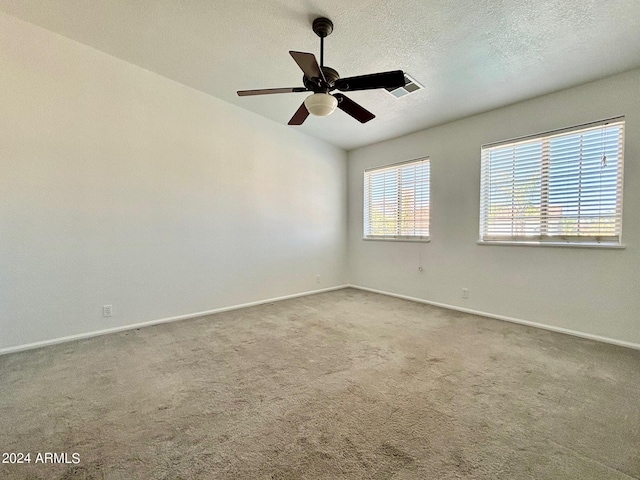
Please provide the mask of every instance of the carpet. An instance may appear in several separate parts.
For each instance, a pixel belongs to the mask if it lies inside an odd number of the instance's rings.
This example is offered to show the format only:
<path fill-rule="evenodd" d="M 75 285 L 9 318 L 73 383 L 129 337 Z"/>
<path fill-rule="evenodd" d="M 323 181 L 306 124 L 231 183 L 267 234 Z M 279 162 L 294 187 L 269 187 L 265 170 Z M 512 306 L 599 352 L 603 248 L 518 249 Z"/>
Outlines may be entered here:
<path fill-rule="evenodd" d="M 381 479 L 610 479 L 617 480 L 640 479 L 640 352 L 619 347 L 353 289 L 345 289 L 78 341 L 0 357 L 0 444 L 4 453 L 31 453 L 31 463 L 0 463 L 0 479 Z M 50 462 L 35 462 L 37 454 L 50 453 Z"/>

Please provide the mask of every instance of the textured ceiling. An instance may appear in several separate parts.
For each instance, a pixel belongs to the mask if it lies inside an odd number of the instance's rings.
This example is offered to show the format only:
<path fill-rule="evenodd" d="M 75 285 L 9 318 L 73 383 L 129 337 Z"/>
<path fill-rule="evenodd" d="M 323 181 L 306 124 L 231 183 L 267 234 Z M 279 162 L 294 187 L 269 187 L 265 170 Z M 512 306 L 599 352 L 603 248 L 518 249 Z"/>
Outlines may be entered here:
<path fill-rule="evenodd" d="M 0 0 L 0 10 L 282 123 L 286 124 L 306 95 L 302 93 L 237 98 L 235 91 L 241 89 L 301 86 L 302 73 L 287 52 L 293 50 L 312 52 L 319 57 L 319 38 L 311 31 L 311 21 L 318 16 L 327 16 L 335 23 L 334 33 L 325 40 L 325 62 L 346 77 L 401 68 L 424 85 L 425 89 L 397 100 L 383 90 L 349 93 L 350 97 L 378 116 L 363 126 L 339 110 L 327 118 L 310 117 L 302 127 L 292 127 L 348 150 L 628 70 L 640 67 L 640 1 L 634 0 L 397 0 L 391 2 L 379 0 L 255 0 L 49 0 Z"/>

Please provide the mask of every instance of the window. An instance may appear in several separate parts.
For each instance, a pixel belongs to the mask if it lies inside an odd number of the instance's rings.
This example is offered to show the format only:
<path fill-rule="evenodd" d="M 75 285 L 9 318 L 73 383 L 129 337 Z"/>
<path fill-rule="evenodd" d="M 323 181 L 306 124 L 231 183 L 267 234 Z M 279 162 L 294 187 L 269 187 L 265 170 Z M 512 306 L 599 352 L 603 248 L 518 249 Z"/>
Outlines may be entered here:
<path fill-rule="evenodd" d="M 567 244 L 588 243 L 619 245 L 621 236 L 624 130 L 624 116 L 603 121 L 539 135 L 482 146 L 480 233 L 480 242 L 535 243 Z"/>
<path fill-rule="evenodd" d="M 393 165 L 366 170 L 364 174 L 364 239 L 429 240 L 429 205 L 430 165 L 428 157 Z"/>

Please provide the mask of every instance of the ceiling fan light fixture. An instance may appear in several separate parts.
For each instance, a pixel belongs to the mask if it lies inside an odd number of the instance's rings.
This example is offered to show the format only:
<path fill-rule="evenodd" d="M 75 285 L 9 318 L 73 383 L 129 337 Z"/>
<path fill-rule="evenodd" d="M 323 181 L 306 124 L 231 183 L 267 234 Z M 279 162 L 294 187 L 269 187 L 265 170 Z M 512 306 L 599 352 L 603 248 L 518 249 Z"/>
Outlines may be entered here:
<path fill-rule="evenodd" d="M 335 110 L 338 104 L 338 100 L 333 95 L 325 93 L 315 93 L 304 99 L 304 104 L 311 115 L 320 116 L 328 116 Z"/>

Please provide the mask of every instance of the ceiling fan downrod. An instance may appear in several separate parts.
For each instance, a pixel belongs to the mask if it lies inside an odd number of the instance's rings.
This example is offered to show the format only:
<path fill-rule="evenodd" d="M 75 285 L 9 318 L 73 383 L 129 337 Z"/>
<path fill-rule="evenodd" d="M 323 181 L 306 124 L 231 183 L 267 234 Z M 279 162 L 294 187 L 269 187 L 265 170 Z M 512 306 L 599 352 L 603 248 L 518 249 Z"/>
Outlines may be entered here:
<path fill-rule="evenodd" d="M 320 38 L 321 43 L 320 48 L 320 68 L 324 67 L 324 38 L 331 34 L 333 30 L 333 23 L 327 18 L 323 17 L 319 17 L 314 20 L 312 24 L 312 29 Z"/>

